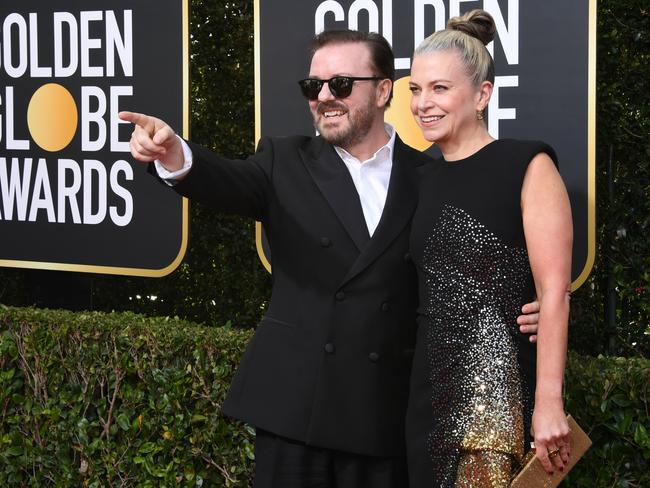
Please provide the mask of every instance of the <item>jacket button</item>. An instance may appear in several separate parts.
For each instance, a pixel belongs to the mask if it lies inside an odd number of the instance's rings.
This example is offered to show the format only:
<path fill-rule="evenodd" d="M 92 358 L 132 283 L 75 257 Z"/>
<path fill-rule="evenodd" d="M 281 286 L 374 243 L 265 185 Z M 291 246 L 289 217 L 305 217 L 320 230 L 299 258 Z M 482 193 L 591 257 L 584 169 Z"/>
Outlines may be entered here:
<path fill-rule="evenodd" d="M 381 310 L 384 312 L 388 312 L 390 309 L 390 304 L 387 302 L 383 302 L 381 306 Z"/>
<path fill-rule="evenodd" d="M 404 261 L 407 263 L 411 262 L 411 254 L 407 252 L 403 257 Z"/>
<path fill-rule="evenodd" d="M 329 354 L 333 354 L 335 352 L 335 348 L 334 344 L 330 343 L 326 343 L 324 347 L 325 352 Z"/>
<path fill-rule="evenodd" d="M 374 363 L 378 361 L 379 359 L 379 354 L 376 352 L 370 352 L 368 356 L 369 360 Z"/>
<path fill-rule="evenodd" d="M 321 246 L 326 248 L 331 246 L 332 243 L 330 239 L 326 237 L 322 237 L 320 240 L 320 242 Z"/>
<path fill-rule="evenodd" d="M 345 293 L 342 291 L 340 291 L 335 294 L 336 300 L 340 301 L 344 300 L 345 297 Z"/>

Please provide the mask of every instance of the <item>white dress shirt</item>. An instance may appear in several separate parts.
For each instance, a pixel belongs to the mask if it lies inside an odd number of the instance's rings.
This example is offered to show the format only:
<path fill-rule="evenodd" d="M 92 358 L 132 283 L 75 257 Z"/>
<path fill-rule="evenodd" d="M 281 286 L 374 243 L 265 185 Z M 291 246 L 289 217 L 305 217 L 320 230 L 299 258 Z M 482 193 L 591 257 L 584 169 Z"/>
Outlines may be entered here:
<path fill-rule="evenodd" d="M 389 141 L 374 153 L 372 157 L 362 162 L 343 149 L 335 146 L 336 151 L 345 164 L 351 176 L 358 193 L 366 223 L 370 236 L 374 234 L 384 209 L 392 167 L 392 158 L 395 140 L 395 131 L 392 126 L 385 124 L 386 131 L 389 136 Z"/>
<path fill-rule="evenodd" d="M 362 162 L 342 148 L 335 146 L 336 151 L 346 165 L 358 193 L 369 234 L 373 235 L 377 227 L 384 209 L 392 167 L 392 163 L 395 139 L 395 130 L 390 124 L 385 124 L 386 131 L 389 136 L 389 141 L 374 153 L 372 157 Z M 158 160 L 154 161 L 158 176 L 172 186 L 178 177 L 185 175 L 191 169 L 193 156 L 189 146 L 179 137 L 182 144 L 185 160 L 183 168 L 173 172 L 168 171 Z"/>
<path fill-rule="evenodd" d="M 164 167 L 159 160 L 155 160 L 154 163 L 158 176 L 165 181 L 168 185 L 173 186 L 178 178 L 188 173 L 192 166 L 193 160 L 193 155 L 188 145 L 180 136 L 176 135 L 176 137 L 180 140 L 182 147 L 185 159 L 183 167 L 175 171 L 171 172 Z"/>

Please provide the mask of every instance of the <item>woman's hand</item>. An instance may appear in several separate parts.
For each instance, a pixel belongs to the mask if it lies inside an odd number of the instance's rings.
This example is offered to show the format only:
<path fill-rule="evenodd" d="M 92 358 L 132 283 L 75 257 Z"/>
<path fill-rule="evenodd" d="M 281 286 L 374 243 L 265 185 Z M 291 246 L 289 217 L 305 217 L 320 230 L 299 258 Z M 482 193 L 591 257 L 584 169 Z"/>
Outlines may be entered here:
<path fill-rule="evenodd" d="M 552 474 L 556 469 L 563 470 L 569 459 L 570 451 L 570 431 L 561 400 L 542 402 L 536 401 L 535 407 L 533 412 L 532 427 L 537 457 L 548 474 Z"/>

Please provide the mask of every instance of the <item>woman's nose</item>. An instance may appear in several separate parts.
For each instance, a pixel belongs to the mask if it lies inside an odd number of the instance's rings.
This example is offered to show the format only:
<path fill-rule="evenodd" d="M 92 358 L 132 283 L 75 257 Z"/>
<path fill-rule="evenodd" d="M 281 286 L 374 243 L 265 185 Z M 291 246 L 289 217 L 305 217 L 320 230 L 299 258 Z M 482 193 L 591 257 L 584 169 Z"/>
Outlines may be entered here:
<path fill-rule="evenodd" d="M 434 106 L 434 102 L 430 94 L 426 93 L 423 92 L 420 96 L 418 100 L 418 109 L 422 111 L 426 111 Z"/>

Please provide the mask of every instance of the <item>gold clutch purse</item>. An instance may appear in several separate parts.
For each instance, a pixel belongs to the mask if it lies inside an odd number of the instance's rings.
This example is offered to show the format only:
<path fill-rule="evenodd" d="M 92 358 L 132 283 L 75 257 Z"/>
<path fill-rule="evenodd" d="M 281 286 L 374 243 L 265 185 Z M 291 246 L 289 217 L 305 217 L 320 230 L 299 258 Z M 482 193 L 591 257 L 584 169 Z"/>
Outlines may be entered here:
<path fill-rule="evenodd" d="M 567 418 L 570 430 L 570 455 L 568 463 L 565 466 L 563 471 L 556 470 L 552 475 L 547 474 L 541 463 L 535 456 L 534 450 L 529 451 L 522 463 L 523 466 L 513 479 L 510 486 L 512 488 L 556 488 L 577 462 L 581 458 L 591 445 L 592 441 L 588 436 L 569 414 Z"/>

